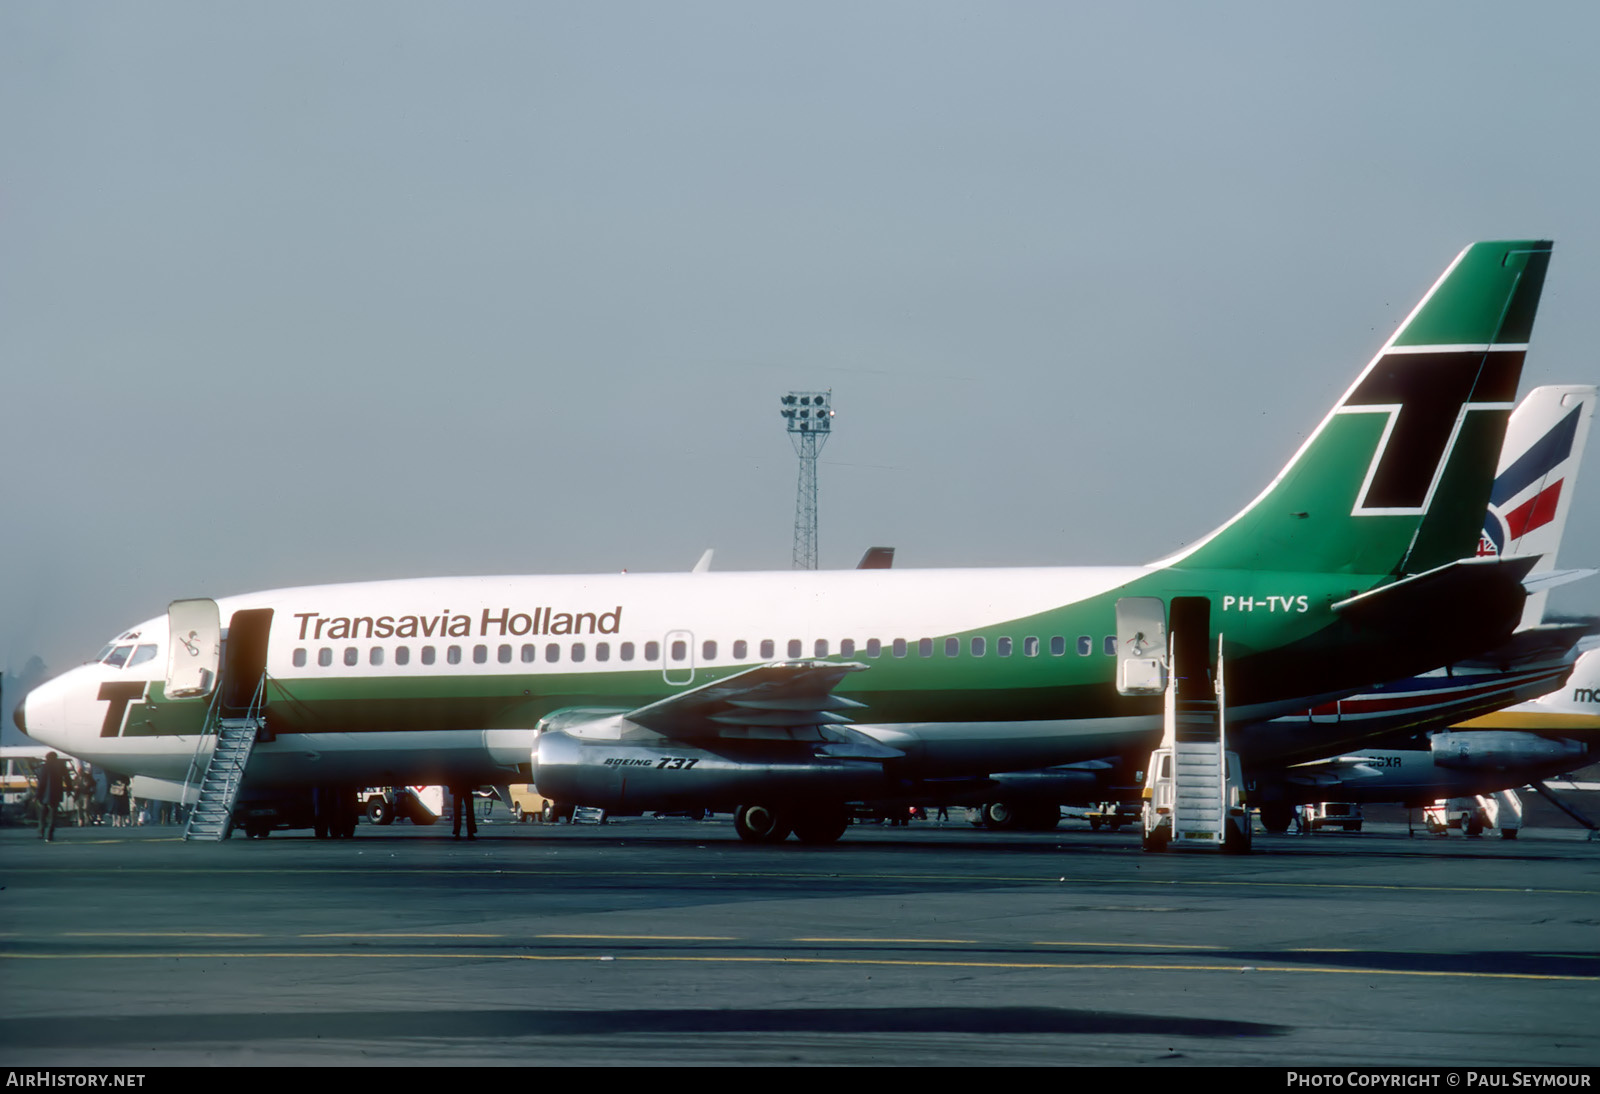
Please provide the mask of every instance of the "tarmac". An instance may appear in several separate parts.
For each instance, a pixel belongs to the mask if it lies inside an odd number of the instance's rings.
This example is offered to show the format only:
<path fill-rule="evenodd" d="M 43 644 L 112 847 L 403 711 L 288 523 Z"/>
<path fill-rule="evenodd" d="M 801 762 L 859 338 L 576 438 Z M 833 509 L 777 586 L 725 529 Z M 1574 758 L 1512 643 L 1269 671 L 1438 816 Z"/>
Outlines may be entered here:
<path fill-rule="evenodd" d="M 513 825 L 503 815 L 474 841 L 453 841 L 444 827 L 361 826 L 353 841 L 323 841 L 288 831 L 264 840 L 184 844 L 177 828 L 64 829 L 47 845 L 25 829 L 0 829 L 0 1066 L 322 1065 L 937 1065 L 1595 1066 L 1600 1063 L 1600 845 L 1572 829 L 1526 828 L 1518 840 L 1409 836 L 1403 823 L 1370 821 L 1361 834 L 1257 835 L 1254 855 L 1141 854 L 1137 835 L 1067 822 L 1055 833 L 982 832 L 964 824 L 856 825 L 833 847 L 741 844 L 728 820 L 630 819 L 599 825 Z"/>

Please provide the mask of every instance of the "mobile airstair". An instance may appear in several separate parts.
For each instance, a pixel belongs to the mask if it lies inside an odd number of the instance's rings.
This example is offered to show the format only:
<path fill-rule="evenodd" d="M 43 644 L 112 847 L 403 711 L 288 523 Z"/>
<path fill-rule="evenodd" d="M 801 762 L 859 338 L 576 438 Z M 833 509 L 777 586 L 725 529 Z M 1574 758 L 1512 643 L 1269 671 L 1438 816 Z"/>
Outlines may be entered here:
<path fill-rule="evenodd" d="M 190 813 L 184 835 L 186 841 L 221 841 L 231 836 L 233 815 L 248 762 L 265 723 L 262 701 L 265 691 L 265 677 L 261 678 L 247 713 L 240 717 L 221 717 L 214 703 L 207 721 L 207 732 L 191 766 L 191 785 L 198 785 L 198 797 Z M 205 738 L 214 742 L 202 771 L 198 768 Z"/>
<path fill-rule="evenodd" d="M 1143 848 L 1156 853 L 1170 848 L 1246 852 L 1250 849 L 1251 821 L 1244 797 L 1242 774 L 1237 756 L 1227 750 L 1223 642 L 1218 635 L 1215 669 L 1209 664 L 1208 605 L 1179 611 L 1182 602 L 1201 598 L 1178 598 L 1173 601 L 1174 616 L 1171 649 L 1166 655 L 1162 743 L 1147 763 L 1143 818 Z"/>

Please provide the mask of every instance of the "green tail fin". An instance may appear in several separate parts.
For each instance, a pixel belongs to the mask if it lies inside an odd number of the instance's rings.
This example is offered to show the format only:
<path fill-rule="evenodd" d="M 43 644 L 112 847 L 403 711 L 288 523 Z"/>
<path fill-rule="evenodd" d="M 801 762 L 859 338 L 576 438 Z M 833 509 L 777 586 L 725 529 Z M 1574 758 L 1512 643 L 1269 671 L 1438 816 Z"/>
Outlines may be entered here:
<path fill-rule="evenodd" d="M 1550 256 L 1548 240 L 1476 243 L 1461 252 L 1279 475 L 1251 505 L 1193 548 L 1162 561 L 1187 567 L 1374 574 L 1417 573 L 1473 554 Z"/>

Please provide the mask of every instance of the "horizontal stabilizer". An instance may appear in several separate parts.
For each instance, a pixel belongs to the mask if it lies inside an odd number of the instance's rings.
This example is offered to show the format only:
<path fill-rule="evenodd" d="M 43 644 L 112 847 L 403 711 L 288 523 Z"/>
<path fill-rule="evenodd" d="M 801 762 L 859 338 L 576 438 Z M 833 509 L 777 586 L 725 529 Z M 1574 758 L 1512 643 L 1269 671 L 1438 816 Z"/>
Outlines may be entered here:
<path fill-rule="evenodd" d="M 1505 672 L 1538 662 L 1559 662 L 1580 644 L 1592 628 L 1590 623 L 1570 623 L 1566 624 L 1543 624 L 1519 629 L 1504 643 L 1485 653 L 1476 655 L 1460 663 L 1464 667 L 1486 666 Z"/>
<path fill-rule="evenodd" d="M 1523 582 L 1524 588 L 1530 593 L 1546 590 L 1587 578 L 1599 572 L 1595 569 L 1567 569 L 1549 571 L 1529 575 Z"/>
<path fill-rule="evenodd" d="M 1334 603 L 1331 609 L 1359 630 L 1404 636 L 1415 649 L 1428 651 L 1435 666 L 1452 663 L 1497 647 L 1509 639 L 1520 621 L 1526 595 L 1521 582 L 1538 559 L 1534 557 L 1478 558 L 1459 560 Z"/>
<path fill-rule="evenodd" d="M 1536 561 L 1536 557 L 1506 559 L 1480 558 L 1459 560 L 1334 603 L 1331 608 L 1353 622 L 1378 626 L 1404 626 L 1408 618 L 1415 618 L 1415 613 L 1481 596 L 1513 591 L 1520 596 L 1523 592 L 1522 581 Z"/>
<path fill-rule="evenodd" d="M 832 694 L 832 690 L 848 675 L 869 667 L 861 663 L 805 660 L 773 663 L 748 669 L 628 712 L 626 720 L 668 736 L 685 739 L 718 737 L 726 727 L 772 728 L 829 727 L 848 720 L 836 712 L 862 705 Z"/>

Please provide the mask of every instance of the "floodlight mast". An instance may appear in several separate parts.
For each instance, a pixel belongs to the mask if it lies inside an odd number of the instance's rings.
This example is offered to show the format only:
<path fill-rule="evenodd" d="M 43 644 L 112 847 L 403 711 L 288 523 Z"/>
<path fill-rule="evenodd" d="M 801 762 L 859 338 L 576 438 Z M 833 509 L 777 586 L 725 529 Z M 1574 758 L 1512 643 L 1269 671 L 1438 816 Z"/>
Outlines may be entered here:
<path fill-rule="evenodd" d="M 799 457 L 799 469 L 793 551 L 793 569 L 814 570 L 818 568 L 818 517 L 817 456 L 831 434 L 831 389 L 823 392 L 793 391 L 781 397 L 782 411 L 792 443 Z"/>

